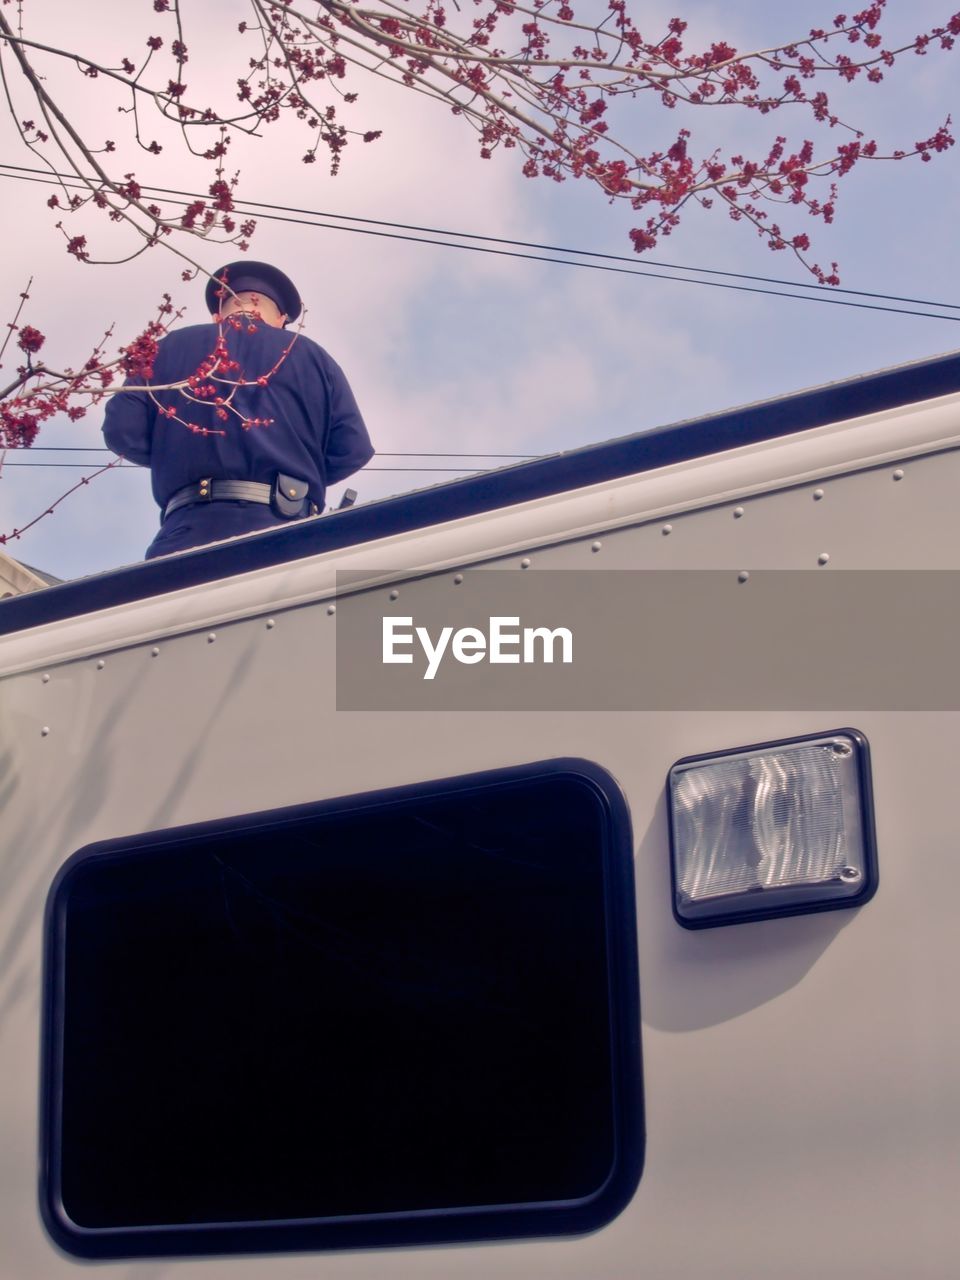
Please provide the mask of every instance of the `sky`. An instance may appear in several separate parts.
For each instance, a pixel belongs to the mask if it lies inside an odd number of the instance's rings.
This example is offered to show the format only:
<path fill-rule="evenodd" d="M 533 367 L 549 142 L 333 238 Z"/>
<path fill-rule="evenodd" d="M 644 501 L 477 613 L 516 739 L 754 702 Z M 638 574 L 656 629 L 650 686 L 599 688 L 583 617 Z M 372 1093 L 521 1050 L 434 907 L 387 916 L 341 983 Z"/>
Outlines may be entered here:
<path fill-rule="evenodd" d="M 500 257 L 329 229 L 260 221 L 249 256 L 274 262 L 294 278 L 309 309 L 305 332 L 328 350 L 347 372 L 379 454 L 369 467 L 347 482 L 364 502 L 451 479 L 457 470 L 507 463 L 484 455 L 541 454 L 597 442 L 960 348 L 958 322 L 723 290 L 695 284 Z M 304 137 L 278 125 L 237 147 L 241 197 L 346 217 L 400 222 L 612 254 L 630 254 L 628 232 L 638 218 L 582 184 L 526 180 L 510 152 L 481 162 L 472 133 L 445 109 L 401 88 L 355 78 L 357 127 L 384 130 L 379 142 L 348 147 L 340 176 L 331 178 L 324 163 L 303 165 Z M 0 228 L 5 248 L 0 297 L 9 321 L 31 275 L 30 302 L 21 319 L 46 332 L 50 364 L 78 364 L 111 322 L 118 345 L 137 334 L 165 289 L 185 311 L 183 324 L 205 321 L 202 283 L 182 284 L 179 264 L 159 248 L 126 265 L 87 266 L 68 256 L 42 186 L 3 176 Z M 819 262 L 839 261 L 844 287 L 957 304 L 956 229 L 960 222 L 959 146 L 931 161 L 862 166 L 844 183 L 833 227 L 805 220 Z M 145 471 L 125 466 L 83 487 L 6 549 L 19 559 L 65 579 L 139 561 L 159 522 Z M 846 113 L 893 150 L 930 135 L 951 112 L 960 125 L 960 50 L 902 59 L 884 84 L 851 91 Z M 634 0 L 631 7 L 646 35 L 675 14 L 688 20 L 691 45 L 723 39 L 740 48 L 768 45 L 830 23 L 835 13 L 819 0 L 774 5 L 758 0 L 686 0 L 681 8 Z M 172 33 L 148 0 L 24 0 L 24 29 L 34 38 L 117 62 L 151 33 Z M 770 252 L 748 229 L 696 210 L 638 269 L 663 261 L 810 282 L 791 257 Z M 159 158 L 136 156 L 122 144 L 116 99 L 74 70 L 50 63 L 47 82 L 77 116 L 118 141 L 113 173 L 135 167 L 141 182 L 194 191 L 209 183 L 207 166 L 182 154 L 171 137 Z M 107 455 L 37 451 L 8 455 L 0 473 L 0 534 L 24 527 Z M 206 98 L 205 55 L 227 62 L 236 24 L 248 14 L 244 0 L 209 0 L 185 11 L 190 92 Z M 805 137 L 803 121 L 728 111 L 699 111 L 691 124 L 699 136 L 757 151 L 785 126 Z M 950 16 L 949 0 L 891 0 L 884 32 L 909 36 Z M 102 449 L 99 411 L 78 423 L 51 422 L 35 441 L 48 449 Z M 680 121 L 640 105 L 619 122 L 634 137 L 664 144 Z M 96 253 L 123 255 L 118 229 L 101 217 L 83 226 Z M 5 113 L 0 120 L 0 163 L 34 166 Z M 211 271 L 238 256 L 233 248 L 194 242 L 186 246 Z M 36 112 L 10 77 L 20 116 Z M 87 462 L 87 469 L 36 464 Z M 16 366 L 8 351 L 2 379 Z M 335 506 L 343 484 L 327 496 Z"/>

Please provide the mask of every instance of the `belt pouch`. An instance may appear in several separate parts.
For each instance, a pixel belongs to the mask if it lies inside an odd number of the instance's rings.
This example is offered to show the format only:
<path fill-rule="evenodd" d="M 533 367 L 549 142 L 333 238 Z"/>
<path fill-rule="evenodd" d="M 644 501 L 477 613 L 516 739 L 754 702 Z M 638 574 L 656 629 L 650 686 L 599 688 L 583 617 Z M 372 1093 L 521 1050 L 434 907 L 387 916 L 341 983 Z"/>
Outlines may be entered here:
<path fill-rule="evenodd" d="M 276 514 L 288 519 L 299 518 L 306 509 L 306 501 L 309 487 L 306 481 L 279 472 L 272 485 L 271 505 Z"/>

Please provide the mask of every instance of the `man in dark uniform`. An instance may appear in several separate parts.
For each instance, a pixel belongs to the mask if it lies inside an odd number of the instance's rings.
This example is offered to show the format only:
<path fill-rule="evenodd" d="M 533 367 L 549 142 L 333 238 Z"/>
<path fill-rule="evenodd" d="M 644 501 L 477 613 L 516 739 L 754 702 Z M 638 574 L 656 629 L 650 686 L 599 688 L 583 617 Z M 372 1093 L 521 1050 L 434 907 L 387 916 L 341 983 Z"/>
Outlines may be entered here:
<path fill-rule="evenodd" d="M 153 494 L 161 510 L 161 528 L 145 554 L 150 558 L 299 519 L 323 511 L 326 487 L 347 477 L 369 461 L 374 452 L 352 392 L 340 367 L 321 347 L 302 334 L 286 332 L 284 326 L 299 315 L 303 303 L 292 281 L 275 267 L 259 262 L 235 262 L 221 269 L 206 285 L 206 301 L 214 322 L 176 330 L 160 340 L 150 379 L 130 378 L 126 385 L 152 388 L 119 392 L 108 401 L 103 429 L 107 446 L 126 459 L 151 468 Z"/>

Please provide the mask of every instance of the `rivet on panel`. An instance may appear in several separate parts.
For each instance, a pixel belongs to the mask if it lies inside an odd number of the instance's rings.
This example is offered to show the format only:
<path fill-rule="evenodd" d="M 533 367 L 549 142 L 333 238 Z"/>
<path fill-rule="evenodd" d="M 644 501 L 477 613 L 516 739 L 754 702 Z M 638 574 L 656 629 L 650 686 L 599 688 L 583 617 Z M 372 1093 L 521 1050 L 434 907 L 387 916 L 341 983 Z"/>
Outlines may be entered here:
<path fill-rule="evenodd" d="M 814 490 L 812 495 L 814 500 L 817 501 L 821 500 L 824 496 L 824 491 L 821 487 Z"/>
<path fill-rule="evenodd" d="M 894 481 L 898 481 L 904 478 L 904 474 L 905 474 L 903 469 L 897 469 L 892 473 L 892 477 Z"/>
<path fill-rule="evenodd" d="M 390 601 L 396 601 L 399 597 L 399 591 L 395 589 L 390 591 L 389 596 Z"/>
<path fill-rule="evenodd" d="M 50 732 L 49 726 L 43 726 L 41 729 L 41 736 L 48 736 Z"/>
<path fill-rule="evenodd" d="M 328 616 L 333 616 L 336 612 L 336 605 L 331 604 L 327 608 L 326 612 Z"/>
<path fill-rule="evenodd" d="M 823 565 L 827 564 L 830 558 L 829 553 L 823 551 L 818 557 L 818 564 Z"/>
<path fill-rule="evenodd" d="M 739 507 L 734 508 L 733 513 L 734 518 L 741 518 L 744 514 L 744 508 L 741 506 L 737 506 Z"/>
<path fill-rule="evenodd" d="M 464 580 L 464 575 L 459 573 L 454 576 L 453 581 L 455 585 L 461 585 Z"/>
<path fill-rule="evenodd" d="M 526 569 L 530 567 L 531 561 L 527 556 L 520 561 L 520 566 L 522 569 Z"/>
<path fill-rule="evenodd" d="M 105 667 L 105 661 L 101 659 L 97 661 L 96 666 L 96 670 L 103 670 Z"/>
<path fill-rule="evenodd" d="M 598 540 L 599 541 L 594 541 L 591 545 L 591 550 L 594 554 L 600 551 L 602 547 L 602 542 Z"/>
<path fill-rule="evenodd" d="M 44 673 L 41 678 L 41 682 L 45 684 L 50 682 L 50 677 L 49 673 Z"/>
<path fill-rule="evenodd" d="M 274 619 L 270 618 L 271 619 L 266 620 L 265 626 L 267 630 L 274 629 L 276 624 Z"/>
<path fill-rule="evenodd" d="M 207 635 L 207 643 L 213 643 L 217 640 L 217 636 L 215 632 L 212 632 Z"/>
<path fill-rule="evenodd" d="M 672 524 L 667 523 L 662 526 L 662 533 L 664 536 L 668 535 L 672 532 L 673 528 Z"/>
<path fill-rule="evenodd" d="M 155 646 L 151 648 L 151 656 L 155 657 L 159 656 L 160 652 L 159 647 Z"/>
<path fill-rule="evenodd" d="M 748 571 L 743 570 L 738 573 L 738 582 L 743 583 L 747 582 L 750 576 Z"/>

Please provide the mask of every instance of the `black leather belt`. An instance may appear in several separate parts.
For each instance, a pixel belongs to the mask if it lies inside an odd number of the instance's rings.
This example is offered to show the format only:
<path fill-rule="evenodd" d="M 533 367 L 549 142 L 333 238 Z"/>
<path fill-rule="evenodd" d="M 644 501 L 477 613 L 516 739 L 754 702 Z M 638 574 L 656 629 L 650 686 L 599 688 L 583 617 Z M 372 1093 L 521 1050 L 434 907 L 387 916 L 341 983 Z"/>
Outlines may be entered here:
<path fill-rule="evenodd" d="M 226 480 L 205 478 L 185 486 L 174 493 L 164 507 L 163 520 L 183 506 L 221 501 L 242 501 L 271 506 L 275 513 L 285 519 L 296 519 L 318 514 L 318 506 L 310 500 L 306 482 L 292 477 L 279 476 L 273 485 L 261 482 Z"/>

